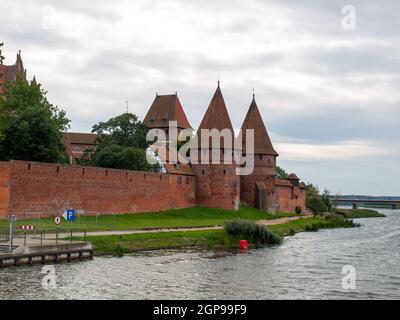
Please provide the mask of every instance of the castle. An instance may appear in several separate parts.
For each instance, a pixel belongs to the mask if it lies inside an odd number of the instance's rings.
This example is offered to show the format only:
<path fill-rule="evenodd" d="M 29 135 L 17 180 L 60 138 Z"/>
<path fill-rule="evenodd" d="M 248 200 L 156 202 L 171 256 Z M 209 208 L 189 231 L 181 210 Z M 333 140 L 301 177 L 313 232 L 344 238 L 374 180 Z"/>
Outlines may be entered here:
<path fill-rule="evenodd" d="M 306 209 L 305 200 L 305 186 L 295 174 L 291 174 L 287 179 L 276 179 L 276 164 L 278 155 L 273 146 L 253 95 L 253 98 L 241 128 L 242 148 L 243 156 L 246 156 L 246 129 L 254 129 L 254 144 L 253 153 L 254 169 L 250 175 L 237 175 L 235 170 L 238 165 L 233 163 L 225 163 L 221 154 L 221 163 L 181 165 L 180 168 L 193 175 L 196 180 L 196 203 L 201 206 L 236 210 L 241 203 L 269 212 L 281 211 L 294 212 L 302 212 Z M 150 129 L 163 130 L 168 137 L 169 121 L 176 121 L 178 130 L 192 129 L 177 95 L 157 95 L 144 120 L 144 124 Z M 216 129 L 220 132 L 227 129 L 231 132 L 234 140 L 235 135 L 219 83 L 197 131 L 197 135 L 200 139 L 200 129 L 206 129 L 211 130 Z M 177 168 L 166 161 L 165 164 L 167 173 L 177 173 Z M 198 152 L 209 151 L 209 154 L 220 151 L 210 144 L 207 151 L 200 146 Z M 223 153 L 223 142 L 219 147 Z"/>
<path fill-rule="evenodd" d="M 66 209 L 71 208 L 90 214 L 136 213 L 199 206 L 237 210 L 242 203 L 269 212 L 283 211 L 290 212 L 301 212 L 306 209 L 305 186 L 296 175 L 292 174 L 286 179 L 276 179 L 276 163 L 278 155 L 270 139 L 254 97 L 242 125 L 241 147 L 242 157 L 251 156 L 254 162 L 254 168 L 250 175 L 237 175 L 238 164 L 232 162 L 179 164 L 170 162 L 168 158 L 162 159 L 164 172 L 156 173 L 89 167 L 73 165 L 73 158 L 79 158 L 88 146 L 95 147 L 94 135 L 69 133 L 63 136 L 72 165 L 50 164 L 25 161 L 16 161 L 0 162 L 0 219 L 6 219 L 10 214 L 26 217 L 39 215 L 43 217 L 58 215 Z M 192 129 L 177 95 L 157 95 L 143 121 L 150 130 L 163 131 L 168 138 L 169 122 L 176 121 L 178 131 Z M 197 134 L 203 129 L 229 130 L 232 140 L 236 139 L 219 83 L 199 127 Z M 0 66 L 2 74 L 11 82 L 19 72 L 26 79 L 26 75 L 19 52 L 15 66 Z M 228 142 L 224 140 L 217 148 L 211 144 L 206 150 L 199 143 L 198 154 L 206 154 L 224 153 L 224 145 Z M 254 147 L 251 155 L 245 154 L 246 146 L 246 129 L 254 129 Z M 0 93 L 4 94 L 4 82 Z M 228 141 L 234 147 L 235 141 Z"/>
<path fill-rule="evenodd" d="M 26 69 L 24 69 L 24 67 L 21 55 L 21 51 L 20 50 L 17 54 L 16 61 L 14 65 L 6 65 L 0 64 L 0 96 L 5 96 L 6 92 L 6 83 L 15 81 L 17 76 L 20 76 L 21 78 L 26 80 Z"/>

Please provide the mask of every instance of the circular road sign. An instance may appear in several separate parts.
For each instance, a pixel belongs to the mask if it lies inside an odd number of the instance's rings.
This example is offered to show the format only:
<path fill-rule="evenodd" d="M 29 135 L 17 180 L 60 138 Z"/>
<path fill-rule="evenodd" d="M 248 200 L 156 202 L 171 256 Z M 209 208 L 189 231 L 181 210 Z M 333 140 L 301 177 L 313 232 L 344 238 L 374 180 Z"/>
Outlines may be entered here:
<path fill-rule="evenodd" d="M 55 217 L 54 221 L 56 225 L 59 225 L 61 223 L 61 219 L 58 215 L 57 217 Z"/>

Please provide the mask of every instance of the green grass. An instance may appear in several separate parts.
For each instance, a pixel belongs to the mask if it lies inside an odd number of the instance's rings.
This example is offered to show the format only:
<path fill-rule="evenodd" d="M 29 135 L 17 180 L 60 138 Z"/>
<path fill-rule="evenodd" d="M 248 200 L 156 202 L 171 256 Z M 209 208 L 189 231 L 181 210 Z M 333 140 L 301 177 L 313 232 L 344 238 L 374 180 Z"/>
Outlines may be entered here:
<path fill-rule="evenodd" d="M 222 226 L 226 220 L 240 219 L 253 220 L 266 220 L 289 216 L 296 216 L 296 214 L 281 212 L 274 214 L 268 214 L 252 207 L 241 206 L 238 211 L 233 211 L 220 209 L 197 207 L 190 208 L 169 210 L 158 212 L 131 214 L 120 214 L 99 216 L 96 223 L 96 217 L 92 216 L 81 217 L 72 223 L 62 222 L 59 228 L 74 228 L 85 229 L 89 231 L 122 230 L 148 229 L 159 228 L 186 227 Z M 33 225 L 38 229 L 44 228 L 51 229 L 56 229 L 53 218 L 20 220 L 15 223 L 18 225 Z M 6 228 L 8 223 L 5 221 L 0 221 L 0 228 Z"/>
<path fill-rule="evenodd" d="M 184 231 L 164 232 L 146 233 L 126 235 L 100 236 L 91 236 L 86 239 L 92 242 L 94 249 L 96 255 L 109 254 L 116 256 L 121 256 L 125 253 L 150 250 L 171 249 L 185 249 L 189 248 L 204 249 L 227 249 L 238 248 L 238 239 L 234 239 L 227 234 L 224 230 L 203 230 L 199 231 Z M 352 220 L 345 219 L 339 216 L 317 216 L 317 217 L 294 220 L 283 224 L 268 226 L 268 229 L 283 237 L 305 231 L 315 231 L 326 228 L 356 227 L 360 226 L 352 222 Z M 77 240 L 84 240 L 79 238 L 74 238 Z"/>
<path fill-rule="evenodd" d="M 190 231 L 168 232 L 161 232 L 123 235 L 101 236 L 88 237 L 87 240 L 93 244 L 96 255 L 107 254 L 111 254 L 117 256 L 121 256 L 121 252 L 124 253 L 139 251 L 179 248 L 186 248 L 201 247 L 208 248 L 215 243 L 215 241 L 222 239 L 224 233 L 223 230 L 208 230 L 206 231 Z M 73 238 L 77 240 L 83 240 L 79 238 Z"/>
<path fill-rule="evenodd" d="M 355 219 L 358 218 L 366 218 L 381 217 L 385 217 L 385 215 L 375 210 L 367 209 L 338 209 L 337 208 L 336 213 L 341 214 L 347 218 Z"/>

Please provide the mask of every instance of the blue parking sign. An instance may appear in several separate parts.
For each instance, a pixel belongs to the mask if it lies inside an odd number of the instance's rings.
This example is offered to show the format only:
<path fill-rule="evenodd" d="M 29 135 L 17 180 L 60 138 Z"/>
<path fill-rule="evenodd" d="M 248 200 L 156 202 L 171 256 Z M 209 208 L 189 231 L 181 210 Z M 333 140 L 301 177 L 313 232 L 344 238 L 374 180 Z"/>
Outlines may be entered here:
<path fill-rule="evenodd" d="M 66 220 L 69 221 L 74 221 L 75 211 L 71 209 L 67 209 L 69 210 L 66 210 Z"/>

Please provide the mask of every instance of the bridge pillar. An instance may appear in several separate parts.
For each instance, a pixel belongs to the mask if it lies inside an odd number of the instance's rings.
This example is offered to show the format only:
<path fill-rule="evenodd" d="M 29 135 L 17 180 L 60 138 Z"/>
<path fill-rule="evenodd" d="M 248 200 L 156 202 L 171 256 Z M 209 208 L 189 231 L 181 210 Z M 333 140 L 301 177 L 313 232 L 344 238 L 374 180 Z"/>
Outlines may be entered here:
<path fill-rule="evenodd" d="M 358 209 L 358 203 L 353 203 L 353 205 L 352 205 L 354 210 L 357 209 Z"/>

